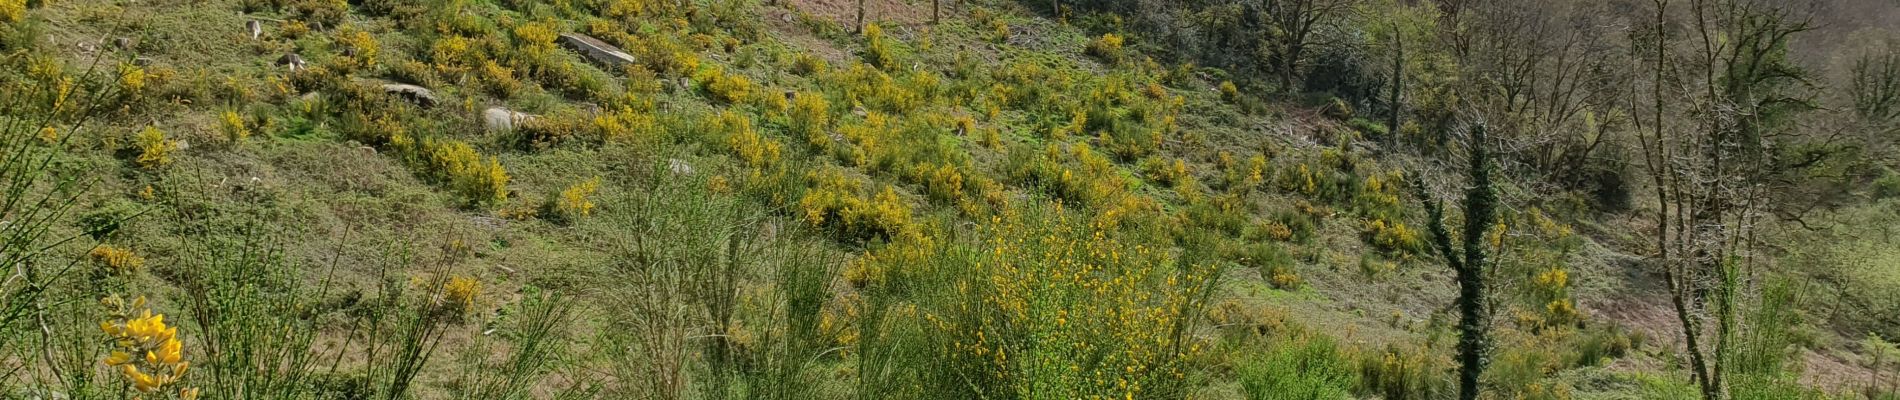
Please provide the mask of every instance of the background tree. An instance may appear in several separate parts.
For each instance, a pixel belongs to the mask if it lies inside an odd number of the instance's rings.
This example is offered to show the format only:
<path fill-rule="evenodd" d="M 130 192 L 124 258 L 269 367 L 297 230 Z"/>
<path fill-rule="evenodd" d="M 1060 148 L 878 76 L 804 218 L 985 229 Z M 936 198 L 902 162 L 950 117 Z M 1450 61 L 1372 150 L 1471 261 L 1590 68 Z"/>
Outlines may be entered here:
<path fill-rule="evenodd" d="M 1681 329 L 1694 379 L 1704 399 L 1749 398 L 1737 392 L 1783 373 L 1780 361 L 1785 344 L 1766 346 L 1759 339 L 1783 327 L 1773 321 L 1785 317 L 1775 309 L 1790 300 L 1763 292 L 1753 257 L 1760 249 L 1754 232 L 1765 218 L 1795 219 L 1820 204 L 1805 192 L 1827 183 L 1813 174 L 1840 153 L 1840 142 L 1833 133 L 1803 131 L 1796 121 L 1816 106 L 1806 96 L 1807 72 L 1786 57 L 1790 38 L 1811 28 L 1789 5 L 1753 0 L 1693 0 L 1683 9 L 1672 8 L 1667 0 L 1656 0 L 1646 57 L 1655 74 L 1650 84 L 1651 108 L 1646 133 L 1640 136 L 1642 152 L 1656 194 L 1654 259 L 1661 265 Z M 1764 311 L 1745 315 L 1740 310 L 1752 300 Z M 1677 28 L 1686 28 L 1686 35 L 1671 35 Z"/>
<path fill-rule="evenodd" d="M 1266 60 L 1278 78 L 1280 91 L 1289 93 L 1295 91 L 1295 84 L 1300 81 L 1312 49 L 1325 44 L 1318 32 L 1331 26 L 1341 20 L 1352 4 L 1352 0 L 1265 0 L 1261 9 L 1261 17 L 1265 19 L 1267 27 L 1262 50 Z"/>

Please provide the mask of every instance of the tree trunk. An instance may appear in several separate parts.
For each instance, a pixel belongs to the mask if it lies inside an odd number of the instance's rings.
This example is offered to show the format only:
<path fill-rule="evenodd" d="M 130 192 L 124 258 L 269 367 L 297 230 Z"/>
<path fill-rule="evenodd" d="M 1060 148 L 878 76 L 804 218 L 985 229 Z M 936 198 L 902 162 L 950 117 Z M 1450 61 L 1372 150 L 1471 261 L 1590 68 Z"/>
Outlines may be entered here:
<path fill-rule="evenodd" d="M 1396 149 L 1400 130 L 1400 120 L 1403 107 L 1401 95 L 1404 83 L 1403 63 L 1404 59 L 1404 44 L 1402 35 L 1395 23 L 1394 32 L 1395 55 L 1392 64 L 1392 86 L 1388 101 L 1390 110 L 1387 122 L 1387 151 L 1392 151 Z"/>
<path fill-rule="evenodd" d="M 1465 214 L 1462 253 L 1454 251 L 1450 234 L 1444 223 L 1443 203 L 1427 199 L 1428 226 L 1436 250 L 1455 273 L 1459 289 L 1457 304 L 1460 311 L 1458 349 L 1460 400 L 1476 400 L 1482 391 L 1481 378 L 1487 365 L 1491 344 L 1489 333 L 1491 322 L 1490 297 L 1487 276 L 1487 255 L 1484 247 L 1486 232 L 1494 224 L 1497 198 L 1490 174 L 1491 154 L 1487 148 L 1486 127 L 1480 123 L 1474 126 L 1469 137 L 1470 156 L 1469 175 L 1471 183 L 1462 202 Z M 1421 198 L 1430 198 L 1421 188 Z"/>

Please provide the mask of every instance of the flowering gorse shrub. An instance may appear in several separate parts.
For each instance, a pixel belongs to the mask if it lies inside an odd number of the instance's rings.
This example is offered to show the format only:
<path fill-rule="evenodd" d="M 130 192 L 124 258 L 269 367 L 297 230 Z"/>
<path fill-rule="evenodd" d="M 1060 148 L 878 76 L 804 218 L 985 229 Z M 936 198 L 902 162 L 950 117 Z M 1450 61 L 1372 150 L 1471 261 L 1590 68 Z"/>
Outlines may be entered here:
<path fill-rule="evenodd" d="M 138 272 L 145 266 L 145 259 L 131 250 L 105 244 L 101 244 L 93 248 L 88 254 L 93 263 L 114 273 L 125 275 L 133 274 Z"/>
<path fill-rule="evenodd" d="M 899 308 L 916 316 L 941 348 L 930 373 L 961 377 L 969 385 L 942 388 L 938 396 L 1025 398 L 1163 398 L 1183 395 L 1189 359 L 1202 351 L 1205 343 L 1186 332 L 1201 308 L 1218 272 L 1214 267 L 1177 259 L 1167 250 L 1118 239 L 1118 234 L 1071 220 L 1056 206 L 1048 217 L 992 216 L 979 236 L 988 238 L 961 251 L 931 251 L 931 247 L 952 246 L 923 239 L 920 246 L 897 245 L 864 256 L 874 283 L 897 284 L 934 276 L 951 276 L 940 304 L 929 303 Z"/>
<path fill-rule="evenodd" d="M 197 397 L 199 389 L 181 386 L 179 381 L 189 369 L 190 363 L 183 359 L 183 347 L 176 328 L 166 324 L 163 314 L 155 314 L 148 308 L 144 297 L 139 297 L 128 304 L 116 295 L 102 299 L 101 303 L 110 310 L 110 319 L 100 322 L 100 328 L 111 340 L 113 350 L 104 361 L 107 366 L 115 368 L 132 388 L 142 394 L 168 397 L 174 394 L 180 399 L 191 400 Z"/>
<path fill-rule="evenodd" d="M 248 138 L 252 133 L 240 114 L 234 110 L 225 110 L 219 114 L 220 127 L 227 139 L 234 142 L 241 141 Z"/>
<path fill-rule="evenodd" d="M 168 139 L 164 132 L 152 126 L 147 126 L 137 133 L 134 138 L 134 143 L 137 147 L 139 152 L 135 160 L 136 164 L 143 168 L 154 169 L 166 166 L 172 163 L 172 154 L 178 150 L 179 145 L 176 140 Z"/>
<path fill-rule="evenodd" d="M 555 214 L 563 218 L 571 220 L 591 215 L 596 206 L 591 198 L 598 190 L 601 181 L 601 177 L 596 177 L 574 184 L 561 192 L 553 207 Z"/>
<path fill-rule="evenodd" d="M 1120 61 L 1124 55 L 1123 44 L 1124 46 L 1124 38 L 1114 33 L 1106 33 L 1101 36 L 1093 39 L 1088 43 L 1085 49 L 1086 54 L 1097 57 L 1108 63 L 1115 63 Z"/>

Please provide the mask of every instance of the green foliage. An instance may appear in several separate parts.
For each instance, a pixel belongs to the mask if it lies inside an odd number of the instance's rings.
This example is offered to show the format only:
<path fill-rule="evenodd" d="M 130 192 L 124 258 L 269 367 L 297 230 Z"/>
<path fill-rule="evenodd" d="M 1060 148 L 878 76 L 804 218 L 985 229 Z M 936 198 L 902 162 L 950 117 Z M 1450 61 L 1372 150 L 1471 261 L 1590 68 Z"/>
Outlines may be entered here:
<path fill-rule="evenodd" d="M 1890 168 L 1882 168 L 1877 178 L 1872 182 L 1871 189 L 1871 195 L 1876 199 L 1887 199 L 1896 197 L 1900 197 L 1900 174 Z"/>
<path fill-rule="evenodd" d="M 1286 340 L 1276 344 L 1266 354 L 1242 361 L 1237 373 L 1244 392 L 1248 400 L 1333 400 L 1349 398 L 1349 392 L 1357 383 L 1358 376 L 1352 364 L 1329 337 L 1316 335 Z"/>

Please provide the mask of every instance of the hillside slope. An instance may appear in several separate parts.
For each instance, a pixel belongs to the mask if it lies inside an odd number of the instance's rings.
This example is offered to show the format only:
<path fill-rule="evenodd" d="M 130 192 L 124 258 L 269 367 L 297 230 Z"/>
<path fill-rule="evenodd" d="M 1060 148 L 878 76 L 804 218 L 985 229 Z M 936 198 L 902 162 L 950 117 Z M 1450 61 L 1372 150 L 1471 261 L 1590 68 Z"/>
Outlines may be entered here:
<path fill-rule="evenodd" d="M 19 17 L 0 7 L 0 74 L 8 181 L 6 246 L 5 263 L 19 278 L 0 283 L 0 397 L 424 398 L 1271 398 L 1273 392 L 1395 400 L 1452 396 L 1455 282 L 1430 246 L 1423 203 L 1464 186 L 1452 146 L 1392 147 L 1379 117 L 1335 96 L 1270 94 L 1238 73 L 1173 63 L 1113 13 L 1047 16 L 1041 2 L 945 2 L 933 23 L 931 3 L 871 0 L 865 28 L 855 27 L 857 3 L 841 1 L 248 0 L 0 1 L 23 6 Z M 1501 218 L 1487 245 L 1497 253 L 1495 346 L 1486 382 L 1494 398 L 1694 399 L 1694 387 L 1678 360 L 1680 329 L 1660 271 L 1646 262 L 1645 209 L 1606 212 L 1580 195 L 1560 198 L 1523 165 L 1506 165 Z M 1880 252 L 1862 259 L 1844 247 L 1763 256 L 1869 267 L 1786 277 L 1800 285 L 1860 282 L 1800 306 L 1799 342 L 1765 351 L 1807 366 L 1755 383 L 1786 394 L 1847 399 L 1897 373 L 1862 330 L 1895 333 L 1893 315 L 1838 320 L 1823 313 L 1900 285 Z M 1837 231 L 1788 231 L 1782 237 L 1808 244 L 1868 235 L 1846 222 Z M 613 46 L 631 62 L 597 57 L 583 46 Z M 1838 212 L 1893 217 L 1878 202 Z"/>

